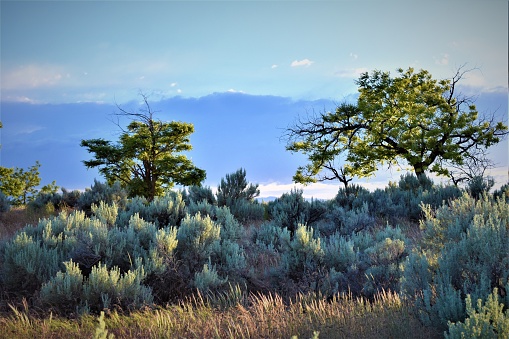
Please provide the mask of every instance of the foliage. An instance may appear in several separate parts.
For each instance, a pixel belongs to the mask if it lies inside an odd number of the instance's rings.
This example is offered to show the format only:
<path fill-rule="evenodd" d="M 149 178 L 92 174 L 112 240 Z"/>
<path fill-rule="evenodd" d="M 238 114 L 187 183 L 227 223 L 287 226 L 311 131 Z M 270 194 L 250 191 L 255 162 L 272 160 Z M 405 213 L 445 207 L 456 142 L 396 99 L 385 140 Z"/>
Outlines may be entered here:
<path fill-rule="evenodd" d="M 114 339 L 114 335 L 110 333 L 109 335 L 104 320 L 104 313 L 102 310 L 98 319 L 98 324 L 95 331 L 93 339 Z"/>
<path fill-rule="evenodd" d="M 194 216 L 187 216 L 182 222 L 178 230 L 177 235 L 178 244 L 176 249 L 178 258 L 183 261 L 183 267 L 189 277 L 194 276 L 194 273 L 202 269 L 219 245 L 220 239 L 220 226 L 211 220 L 209 216 L 202 217 L 199 213 Z"/>
<path fill-rule="evenodd" d="M 426 219 L 420 223 L 423 230 L 423 239 L 421 249 L 413 252 L 406 263 L 402 289 L 406 295 L 415 300 L 416 309 L 423 321 L 428 324 L 445 330 L 448 321 L 456 322 L 465 320 L 466 312 L 464 298 L 468 293 L 475 300 L 485 300 L 495 287 L 503 292 L 509 279 L 509 230 L 507 226 L 509 222 L 509 206 L 503 199 L 493 200 L 486 195 L 477 200 L 466 194 L 460 198 L 445 205 L 434 212 L 428 207 L 424 208 Z"/>
<path fill-rule="evenodd" d="M 94 209 L 94 215 L 88 219 L 83 211 L 76 211 L 70 214 L 62 211 L 58 216 L 40 220 L 38 225 L 24 228 L 12 240 L 7 242 L 2 249 L 2 259 L 3 264 L 0 268 L 0 275 L 3 287 L 10 292 L 23 295 L 30 295 L 51 280 L 53 285 L 50 289 L 52 295 L 61 289 L 60 285 L 73 286 L 67 282 L 73 279 L 74 268 L 68 267 L 69 276 L 55 277 L 60 270 L 64 268 L 65 262 L 71 260 L 79 269 L 81 275 L 88 278 L 88 282 L 92 284 L 91 276 L 106 277 L 112 281 L 109 285 L 111 298 L 117 298 L 118 289 L 126 292 L 125 301 L 112 300 L 112 305 L 118 302 L 121 307 L 137 307 L 150 299 L 147 291 L 140 283 L 150 275 L 163 274 L 168 268 L 168 261 L 173 257 L 173 253 L 177 246 L 177 232 L 175 228 L 166 227 L 159 229 L 152 223 L 146 222 L 136 214 L 131 217 L 128 224 L 118 228 L 114 224 L 117 208 L 115 204 L 109 205 L 102 203 Z M 75 303 L 73 307 L 96 309 L 98 300 L 104 305 L 105 300 L 100 299 L 101 291 L 83 289 L 83 293 L 92 293 L 86 298 L 82 296 L 81 301 L 90 300 L 89 305 Z M 70 301 L 61 296 L 56 296 L 60 301 L 49 298 L 49 302 L 57 307 L 64 307 Z M 138 285 L 142 294 L 134 294 L 133 290 Z M 133 273 L 139 278 L 134 279 Z"/>
<path fill-rule="evenodd" d="M 54 247 L 44 243 L 40 245 L 40 238 L 35 238 L 24 232 L 18 234 L 9 242 L 5 246 L 3 253 L 3 264 L 0 270 L 3 285 L 7 291 L 11 291 L 17 294 L 25 296 L 30 296 L 40 287 L 42 283 L 46 282 L 60 270 L 60 265 L 63 260 L 63 255 Z"/>
<path fill-rule="evenodd" d="M 242 168 L 231 174 L 227 174 L 225 178 L 222 178 L 219 186 L 217 192 L 217 201 L 219 206 L 229 206 L 235 201 L 239 200 L 243 200 L 252 201 L 255 197 L 259 195 L 258 185 L 248 184 L 246 177 L 246 170 Z"/>
<path fill-rule="evenodd" d="M 118 224 L 121 227 L 126 224 L 131 216 L 137 213 L 146 221 L 154 223 L 157 227 L 162 228 L 169 226 L 179 226 L 182 220 L 185 216 L 185 204 L 181 193 L 177 191 L 166 191 L 163 195 L 155 197 L 151 202 L 142 197 L 137 197 L 129 200 L 126 204 L 125 208 L 119 213 Z"/>
<path fill-rule="evenodd" d="M 197 289 L 201 292 L 208 292 L 217 290 L 220 286 L 226 283 L 227 279 L 221 279 L 219 276 L 215 266 L 213 266 L 210 261 L 203 265 L 202 271 L 195 273 L 194 278 L 194 284 Z"/>
<path fill-rule="evenodd" d="M 325 204 L 318 200 L 313 200 L 310 202 L 304 199 L 303 195 L 303 190 L 299 189 L 293 189 L 288 193 L 283 193 L 283 195 L 273 201 L 269 202 L 268 207 L 269 217 L 282 227 L 288 229 L 293 234 L 299 224 L 305 224 L 310 225 L 318 221 L 325 214 L 326 210 Z"/>
<path fill-rule="evenodd" d="M 15 205 L 25 205 L 34 199 L 37 192 L 36 187 L 40 184 L 39 167 L 42 165 L 38 162 L 33 166 L 29 167 L 26 171 L 21 168 L 12 168 L 0 167 L 0 191 L 4 193 L 7 196 L 12 198 L 12 203 Z"/>
<path fill-rule="evenodd" d="M 345 211 L 365 209 L 364 205 L 367 204 L 367 209 L 369 212 L 369 218 L 381 218 L 391 223 L 396 223 L 401 219 L 409 219 L 412 221 L 419 221 L 423 216 L 423 212 L 421 206 L 422 203 L 429 205 L 434 209 L 440 207 L 445 202 L 456 199 L 462 194 L 460 189 L 455 186 L 450 186 L 434 185 L 433 182 L 424 175 L 417 177 L 413 174 L 408 173 L 401 176 L 399 183 L 390 183 L 385 189 L 380 189 L 370 192 L 365 189 L 352 185 L 346 190 L 340 189 L 333 202 L 337 206 L 342 207 Z"/>
<path fill-rule="evenodd" d="M 254 200 L 259 194 L 258 185 L 249 184 L 246 178 L 246 171 L 242 168 L 231 174 L 227 174 L 225 178 L 222 178 L 217 190 L 217 202 L 218 206 L 227 206 L 235 217 L 242 221 L 263 219 L 264 209 L 258 202 Z"/>
<path fill-rule="evenodd" d="M 194 125 L 187 123 L 174 121 L 170 122 L 163 122 L 155 120 L 146 96 L 142 95 L 146 107 L 138 113 L 128 112 L 120 108 L 120 114 L 134 119 L 122 133 L 117 144 L 103 139 L 96 139 L 82 140 L 80 145 L 95 155 L 92 160 L 84 161 L 85 166 L 89 168 L 98 167 L 100 173 L 104 175 L 110 185 L 117 181 L 129 190 L 130 196 L 143 196 L 150 200 L 162 193 L 164 189 L 171 188 L 175 183 L 183 185 L 197 185 L 205 179 L 205 171 L 194 166 L 192 162 L 181 153 L 192 149 L 189 138 L 194 131 Z"/>
<path fill-rule="evenodd" d="M 316 283 L 316 281 L 312 281 L 315 275 L 322 263 L 324 253 L 321 244 L 321 240 L 319 237 L 315 237 L 313 229 L 301 224 L 299 224 L 295 230 L 295 234 L 289 245 L 289 250 L 283 253 L 281 262 L 282 270 L 288 278 L 297 282 L 301 282 L 308 284 Z"/>
<path fill-rule="evenodd" d="M 268 298 L 277 295 L 288 308 L 294 300 L 300 300 L 301 314 L 308 314 L 310 305 L 323 299 L 332 304 L 337 297 L 366 298 L 372 306 L 381 293 L 400 293 L 402 300 L 412 306 L 413 314 L 406 314 L 426 326 L 444 332 L 453 323 L 463 331 L 488 326 L 486 311 L 479 306 L 473 314 L 467 296 L 488 306 L 490 296 L 495 290 L 499 303 L 507 307 L 509 284 L 509 208 L 503 196 L 485 193 L 476 199 L 466 192 L 458 198 L 458 187 L 435 185 L 427 177 L 407 174 L 385 188 L 370 192 L 354 184 L 340 189 L 334 200 L 326 201 L 303 199 L 301 190 L 293 190 L 267 205 L 268 219 L 263 222 L 247 224 L 232 214 L 228 206 L 218 206 L 204 199 L 197 201 L 179 191 L 168 191 L 150 201 L 143 197 L 128 198 L 112 187 L 98 183 L 89 190 L 86 200 L 92 203 L 88 212 L 64 209 L 57 215 L 47 217 L 18 231 L 15 236 L 0 243 L 0 294 L 10 303 L 18 304 L 24 298 L 39 309 L 47 307 L 61 315 L 96 313 L 104 309 L 132 311 L 148 306 L 170 304 L 187 300 L 217 308 L 262 306 L 248 297 Z M 52 207 L 64 197 L 57 194 L 41 194 Z M 108 328 L 116 335 L 120 332 L 108 322 Z M 307 297 L 298 299 L 302 292 Z"/>
<path fill-rule="evenodd" d="M 494 185 L 494 179 L 491 177 L 474 176 L 468 180 L 466 190 L 473 198 L 478 199 L 484 194 L 489 192 Z"/>
<path fill-rule="evenodd" d="M 499 302 L 498 290 L 494 288 L 493 293 L 488 296 L 484 305 L 482 299 L 478 299 L 476 307 L 472 304 L 471 296 L 467 294 L 466 301 L 466 312 L 468 316 L 464 322 L 448 323 L 448 333 L 445 333 L 445 339 L 478 338 L 505 338 L 509 337 L 509 311 L 505 305 Z"/>
<path fill-rule="evenodd" d="M 2 192 L 0 190 L 0 214 L 10 211 L 11 203 L 7 196 Z"/>
<path fill-rule="evenodd" d="M 84 309 L 96 312 L 103 309 L 110 309 L 116 307 L 127 309 L 136 308 L 152 304 L 152 296 L 150 288 L 142 285 L 141 281 L 146 277 L 142 265 L 133 271 L 130 270 L 122 275 L 118 267 L 114 267 L 110 270 L 104 265 L 100 264 L 93 267 L 88 278 L 84 279 L 77 264 L 70 261 L 64 263 L 65 267 L 65 272 L 59 272 L 46 283 L 42 285 L 41 292 L 41 300 L 45 304 L 55 307 L 60 310 Z"/>
<path fill-rule="evenodd" d="M 398 76 L 392 77 L 389 72 L 376 71 L 363 73 L 356 82 L 360 93 L 357 103 L 353 104 L 344 103 L 339 105 L 334 112 L 325 112 L 287 129 L 287 150 L 307 154 L 309 164 L 298 168 L 294 181 L 305 183 L 314 182 L 320 177 L 320 172 L 325 169 L 336 173 L 335 178 L 350 176 L 370 176 L 376 171 L 379 165 L 397 165 L 400 160 L 406 162 L 418 177 L 428 171 L 443 175 L 448 175 L 447 165 L 461 166 L 466 158 L 476 158 L 480 154 L 475 150 L 486 148 L 499 142 L 507 133 L 507 127 L 501 122 L 496 123 L 493 117 L 478 117 L 478 111 L 469 98 L 463 97 L 457 93 L 457 85 L 465 73 L 459 69 L 451 79 L 435 80 L 426 69 L 415 72 L 413 68 L 406 70 L 398 69 Z M 339 170 L 333 162 L 344 153 L 345 166 Z"/>
<path fill-rule="evenodd" d="M 493 192 L 493 197 L 496 199 L 500 198 L 501 199 L 505 200 L 507 203 L 509 200 L 509 183 L 507 183 L 503 185 L 498 189 Z"/>
<path fill-rule="evenodd" d="M 192 185 L 187 188 L 187 197 L 186 201 L 188 205 L 191 203 L 199 203 L 205 201 L 212 205 L 216 205 L 216 199 L 213 192 L 211 188 L 207 186 L 202 186 Z"/>
<path fill-rule="evenodd" d="M 89 188 L 88 188 L 79 196 L 76 204 L 79 209 L 85 211 L 88 215 L 91 211 L 91 207 L 93 204 L 98 205 L 102 200 L 105 204 L 109 204 L 116 203 L 119 207 L 125 206 L 127 199 L 127 191 L 121 187 L 120 183 L 116 182 L 112 184 L 102 183 L 94 179 L 94 184 Z"/>

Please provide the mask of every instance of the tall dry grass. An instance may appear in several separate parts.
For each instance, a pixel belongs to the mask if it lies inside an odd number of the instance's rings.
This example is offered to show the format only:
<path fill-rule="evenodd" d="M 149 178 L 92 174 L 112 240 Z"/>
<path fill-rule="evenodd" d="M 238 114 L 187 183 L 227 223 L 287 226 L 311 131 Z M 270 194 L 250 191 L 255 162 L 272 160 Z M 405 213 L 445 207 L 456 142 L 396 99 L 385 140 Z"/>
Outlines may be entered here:
<path fill-rule="evenodd" d="M 385 292 L 378 295 L 373 301 L 349 296 L 338 296 L 330 300 L 316 298 L 312 295 L 300 295 L 287 303 L 280 296 L 272 294 L 252 294 L 239 301 L 233 306 L 225 308 L 217 306 L 225 300 L 212 300 L 199 296 L 177 305 L 152 310 L 138 311 L 125 316 L 114 311 L 105 317 L 106 329 L 117 338 L 290 338 L 294 336 L 301 338 L 311 338 L 319 331 L 319 338 L 409 338 L 439 338 L 442 334 L 423 326 L 412 315 L 408 306 L 395 293 Z M 87 316 L 71 320 L 49 316 L 39 317 L 33 315 L 26 309 L 19 310 L 14 307 L 11 316 L 0 318 L 1 338 L 49 338 L 92 337 L 97 326 L 97 317 Z"/>

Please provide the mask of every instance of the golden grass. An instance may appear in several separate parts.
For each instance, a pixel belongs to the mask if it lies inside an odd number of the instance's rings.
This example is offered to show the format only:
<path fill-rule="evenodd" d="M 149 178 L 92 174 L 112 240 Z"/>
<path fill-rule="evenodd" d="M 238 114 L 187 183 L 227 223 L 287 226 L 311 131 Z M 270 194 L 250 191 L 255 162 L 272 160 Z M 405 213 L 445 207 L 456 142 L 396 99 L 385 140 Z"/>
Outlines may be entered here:
<path fill-rule="evenodd" d="M 0 214 L 0 240 L 9 238 L 13 236 L 16 231 L 22 228 L 28 224 L 32 224 L 33 225 L 37 223 L 40 217 L 34 214 L 29 212 L 25 206 L 13 206 L 9 211 L 4 213 Z"/>
<path fill-rule="evenodd" d="M 106 329 L 117 338 L 290 338 L 294 336 L 301 338 L 310 338 L 318 331 L 320 338 L 409 338 L 439 338 L 442 334 L 423 326 L 413 317 L 409 309 L 396 293 L 381 293 L 373 301 L 347 296 L 337 297 L 332 300 L 317 299 L 311 295 L 300 295 L 290 302 L 285 302 L 280 296 L 272 294 L 258 295 L 251 294 L 246 300 L 224 310 L 211 306 L 207 301 L 199 297 L 177 305 L 154 309 L 134 312 L 126 316 L 113 311 L 105 317 Z M 13 308 L 11 314 L 0 319 L 0 338 L 49 338 L 92 337 L 98 324 L 97 317 L 86 316 L 73 320 L 54 317 L 50 314 L 44 317 L 33 315 L 26 309 L 20 310 Z"/>

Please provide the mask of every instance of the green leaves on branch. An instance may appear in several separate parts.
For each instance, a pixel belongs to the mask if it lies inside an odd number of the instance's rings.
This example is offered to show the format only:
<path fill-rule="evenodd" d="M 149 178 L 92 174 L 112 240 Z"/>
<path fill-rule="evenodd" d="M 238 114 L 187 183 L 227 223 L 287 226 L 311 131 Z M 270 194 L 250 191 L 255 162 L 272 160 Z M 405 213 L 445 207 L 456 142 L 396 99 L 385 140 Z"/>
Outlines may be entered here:
<path fill-rule="evenodd" d="M 38 192 L 36 188 L 40 183 L 41 180 L 39 170 L 40 164 L 37 160 L 36 164 L 30 167 L 26 170 L 21 168 L 14 168 L 0 167 L 0 191 L 6 196 L 11 197 L 14 205 L 24 205 L 33 200 Z M 42 187 L 40 191 L 42 193 L 55 193 L 58 189 L 58 185 L 57 187 L 54 180 L 52 183 Z"/>
<path fill-rule="evenodd" d="M 448 165 L 461 166 L 466 158 L 474 159 L 482 155 L 478 150 L 489 147 L 499 142 L 507 133 L 507 127 L 501 122 L 495 122 L 494 117 L 479 117 L 475 106 L 470 98 L 463 97 L 457 93 L 457 84 L 465 73 L 459 69 L 452 79 L 435 80 L 426 69 L 415 72 L 412 67 L 405 71 L 399 68 L 397 77 L 391 77 L 390 73 L 376 70 L 371 73 L 363 73 L 357 81 L 360 94 L 356 104 L 341 103 L 334 112 L 325 112 L 302 121 L 287 130 L 287 150 L 307 155 L 309 163 L 298 168 L 293 180 L 303 183 L 338 179 L 347 185 L 349 175 L 363 177 L 372 175 L 380 165 L 398 165 L 402 161 L 411 167 L 417 176 L 429 172 L 434 172 L 440 175 L 448 175 Z M 340 167 L 335 164 L 339 159 L 343 155 L 344 166 Z"/>
<path fill-rule="evenodd" d="M 89 152 L 94 154 L 94 158 L 83 163 L 89 168 L 98 167 L 100 173 L 104 175 L 110 184 L 117 181 L 128 188 L 131 196 L 143 196 L 150 200 L 163 193 L 164 189 L 171 188 L 175 183 L 183 185 L 199 185 L 206 177 L 205 171 L 196 167 L 186 156 L 180 153 L 193 149 L 188 138 L 194 131 L 194 125 L 187 123 L 174 121 L 168 122 L 154 121 L 152 112 L 145 96 L 144 97 L 146 109 L 143 113 L 130 113 L 121 109 L 121 115 L 133 117 L 138 120 L 132 121 L 123 132 L 117 144 L 103 139 L 96 139 L 82 140 L 81 146 L 86 147 Z"/>

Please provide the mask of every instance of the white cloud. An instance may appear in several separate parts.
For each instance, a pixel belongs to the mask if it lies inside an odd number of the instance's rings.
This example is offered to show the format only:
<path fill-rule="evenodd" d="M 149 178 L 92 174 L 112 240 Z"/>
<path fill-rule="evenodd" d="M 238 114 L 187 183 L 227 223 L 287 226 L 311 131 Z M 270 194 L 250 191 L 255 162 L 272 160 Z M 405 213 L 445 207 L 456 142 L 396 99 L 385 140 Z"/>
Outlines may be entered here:
<path fill-rule="evenodd" d="M 334 75 L 335 75 L 342 78 L 356 78 L 362 73 L 364 73 L 368 71 L 368 69 L 366 68 L 355 68 L 351 69 L 343 69 L 335 72 Z"/>
<path fill-rule="evenodd" d="M 445 54 L 442 54 L 442 56 L 438 58 L 435 57 L 435 64 L 442 65 L 448 65 L 449 63 L 449 56 L 446 52 Z"/>
<path fill-rule="evenodd" d="M 29 126 L 24 126 L 18 130 L 16 134 L 31 134 L 38 131 L 43 130 L 46 128 L 42 126 L 32 125 L 27 125 Z"/>
<path fill-rule="evenodd" d="M 30 98 L 26 96 L 7 95 L 4 97 L 2 97 L 2 100 L 9 102 L 18 102 L 23 103 L 38 104 L 42 103 L 42 102 Z"/>
<path fill-rule="evenodd" d="M 291 63 L 291 67 L 297 67 L 304 66 L 309 67 L 310 65 L 314 63 L 314 61 L 312 61 L 306 58 L 307 59 L 299 60 L 295 60 Z"/>
<path fill-rule="evenodd" d="M 178 94 L 182 93 L 182 90 L 181 89 L 177 89 L 177 93 L 180 93 Z"/>
<path fill-rule="evenodd" d="M 276 64 L 274 64 L 270 67 L 273 69 L 277 68 L 279 66 Z"/>
<path fill-rule="evenodd" d="M 62 67 L 51 65 L 41 65 L 31 64 L 29 65 L 23 66 L 3 72 L 1 79 L 1 83 L 2 89 L 38 88 L 43 87 L 50 87 L 59 84 L 64 79 L 70 79 L 70 74 L 63 71 Z"/>
<path fill-rule="evenodd" d="M 226 91 L 229 93 L 243 93 L 245 92 L 241 90 L 237 90 L 235 89 L 231 88 Z"/>
<path fill-rule="evenodd" d="M 352 52 L 351 51 L 350 56 L 353 60 L 356 60 L 358 57 L 358 55 Z"/>
<path fill-rule="evenodd" d="M 339 187 L 337 183 L 333 184 L 315 183 L 305 186 L 301 184 L 297 184 L 293 183 L 285 184 L 274 182 L 275 183 L 259 184 L 260 196 L 261 198 L 268 197 L 280 197 L 283 193 L 287 193 L 294 189 L 303 189 L 303 194 L 304 198 L 308 198 L 329 199 L 333 198 L 337 193 Z"/>
<path fill-rule="evenodd" d="M 170 87 L 175 87 L 178 85 L 176 84 L 178 83 L 174 82 L 170 84 Z"/>

